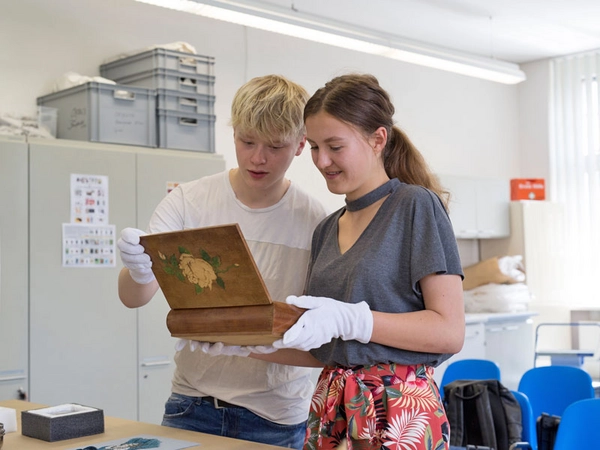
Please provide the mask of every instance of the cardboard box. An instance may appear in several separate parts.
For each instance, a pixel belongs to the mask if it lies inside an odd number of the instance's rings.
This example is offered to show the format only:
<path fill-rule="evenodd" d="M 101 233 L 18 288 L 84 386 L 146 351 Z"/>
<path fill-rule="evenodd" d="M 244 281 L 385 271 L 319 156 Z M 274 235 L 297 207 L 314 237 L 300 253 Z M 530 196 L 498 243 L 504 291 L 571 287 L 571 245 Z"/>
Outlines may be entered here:
<path fill-rule="evenodd" d="M 50 442 L 57 441 L 102 433 L 104 432 L 104 418 L 102 410 L 76 404 L 64 404 L 62 405 L 25 411 L 21 412 L 21 429 L 22 435 Z"/>
<path fill-rule="evenodd" d="M 511 201 L 520 200 L 545 200 L 545 179 L 511 179 L 510 186 L 511 184 Z"/>

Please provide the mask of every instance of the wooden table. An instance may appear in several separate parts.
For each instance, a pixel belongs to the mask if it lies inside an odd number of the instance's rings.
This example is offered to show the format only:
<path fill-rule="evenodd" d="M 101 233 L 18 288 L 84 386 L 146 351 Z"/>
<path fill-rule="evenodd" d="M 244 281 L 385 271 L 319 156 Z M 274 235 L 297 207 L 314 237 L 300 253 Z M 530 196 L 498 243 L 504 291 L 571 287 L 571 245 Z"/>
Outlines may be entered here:
<path fill-rule="evenodd" d="M 228 438 L 152 424 L 105 416 L 105 433 L 73 439 L 52 442 L 48 442 L 21 435 L 21 411 L 49 406 L 18 400 L 0 401 L 0 406 L 17 410 L 17 431 L 5 434 L 3 450 L 29 450 L 70 449 L 92 445 L 124 438 L 138 436 L 143 434 L 158 436 L 199 443 L 189 449 L 218 450 L 268 450 L 278 449 L 283 447 L 273 446 L 235 439 Z"/>

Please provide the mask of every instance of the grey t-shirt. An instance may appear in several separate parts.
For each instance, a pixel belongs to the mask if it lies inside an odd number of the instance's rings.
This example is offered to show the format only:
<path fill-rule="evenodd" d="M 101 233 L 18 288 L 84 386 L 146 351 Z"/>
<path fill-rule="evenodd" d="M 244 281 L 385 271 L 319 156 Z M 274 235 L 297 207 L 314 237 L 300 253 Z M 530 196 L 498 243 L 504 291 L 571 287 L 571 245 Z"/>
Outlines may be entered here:
<path fill-rule="evenodd" d="M 382 205 L 374 218 L 353 246 L 343 254 L 340 253 L 338 241 L 338 220 L 346 208 L 339 209 L 327 218 L 317 227 L 313 236 L 311 258 L 306 287 L 307 295 L 329 297 L 349 303 L 367 302 L 372 310 L 397 313 L 424 310 L 424 305 L 419 280 L 430 274 L 456 274 L 463 275 L 456 241 L 448 215 L 439 197 L 423 187 L 402 183 L 394 178 L 393 183 L 394 189 Z M 375 343 L 363 344 L 357 341 L 334 340 L 310 352 L 325 365 L 353 366 L 386 363 L 438 365 L 452 355 L 417 352 L 399 349 Z"/>

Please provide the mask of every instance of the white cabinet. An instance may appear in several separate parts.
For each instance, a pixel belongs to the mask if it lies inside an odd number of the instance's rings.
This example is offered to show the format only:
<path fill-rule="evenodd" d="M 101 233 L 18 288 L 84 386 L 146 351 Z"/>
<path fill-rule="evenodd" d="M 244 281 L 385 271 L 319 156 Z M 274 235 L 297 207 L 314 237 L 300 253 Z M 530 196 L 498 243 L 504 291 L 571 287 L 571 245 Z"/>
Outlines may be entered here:
<path fill-rule="evenodd" d="M 136 311 L 125 308 L 118 299 L 117 290 L 118 267 L 84 268 L 62 268 L 62 223 L 70 223 L 70 174 L 106 175 L 109 180 L 109 222 L 118 229 L 135 224 L 136 156 L 134 149 L 98 145 L 75 141 L 38 141 L 29 143 L 30 168 L 29 173 L 30 224 L 29 229 L 30 319 L 30 401 L 52 405 L 67 403 L 78 403 L 103 409 L 107 415 L 135 419 L 137 415 L 137 322 Z"/>
<path fill-rule="evenodd" d="M 468 314 L 465 335 L 465 341 L 461 351 L 436 368 L 434 379 L 440 384 L 444 372 L 448 365 L 455 361 L 465 359 L 487 359 L 496 362 L 500 368 L 502 383 L 510 389 L 517 389 L 519 380 L 524 372 L 533 366 L 534 344 L 533 326 L 531 317 L 533 313 L 523 313 L 507 314 L 492 313 L 488 314 Z"/>
<path fill-rule="evenodd" d="M 563 232 L 564 208 L 562 204 L 546 201 L 516 201 L 510 203 L 511 231 L 511 237 L 504 239 L 481 241 L 480 246 L 480 259 L 487 259 L 495 256 L 500 257 L 508 255 L 522 255 L 526 274 L 526 283 L 533 297 L 532 303 L 555 304 L 564 303 L 564 299 L 572 297 L 571 290 L 567 290 Z"/>
<path fill-rule="evenodd" d="M 22 162 L 5 160 L 4 147 L 0 141 L 0 181 L 5 182 L 4 171 L 15 174 L 3 192 L 25 190 L 20 200 L 8 204 L 2 196 L 2 205 L 9 205 L 13 217 L 2 215 L 2 267 L 0 315 L 0 342 L 14 342 L 14 351 L 22 360 L 12 361 L 6 370 L 0 357 L 0 396 L 12 398 L 3 392 L 2 372 L 13 367 L 29 374 L 30 401 L 44 404 L 79 403 L 101 408 L 107 415 L 159 424 L 170 390 L 173 371 L 174 340 L 166 328 L 168 305 L 160 292 L 148 305 L 138 309 L 128 309 L 118 300 L 117 279 L 122 265 L 117 255 L 116 267 L 86 268 L 62 267 L 62 224 L 70 221 L 70 174 L 104 175 L 108 177 L 109 209 L 109 224 L 115 225 L 117 233 L 124 227 L 132 226 L 145 229 L 155 207 L 166 194 L 169 182 L 184 182 L 224 170 L 225 164 L 221 155 L 63 140 L 50 141 L 37 139 L 24 144 Z M 9 259 L 5 262 L 3 249 L 11 248 Z"/>
<path fill-rule="evenodd" d="M 506 319 L 507 318 L 491 319 L 486 323 L 485 331 L 486 339 L 486 358 L 494 361 L 499 365 L 501 372 L 501 381 L 509 389 L 516 390 L 523 373 L 533 367 L 534 351 L 534 339 L 533 322 L 531 318 L 522 315 L 520 318 Z"/>
<path fill-rule="evenodd" d="M 18 138 L 0 137 L 0 315 L 0 342 L 1 346 L 0 357 L 0 400 L 19 398 L 19 390 L 28 391 L 28 322 L 28 272 L 27 267 L 28 243 L 27 234 L 22 231 L 27 228 L 28 218 L 27 190 L 28 182 L 28 164 L 27 145 L 24 140 Z"/>
<path fill-rule="evenodd" d="M 506 237 L 510 235 L 510 218 L 509 214 L 510 192 L 509 180 L 457 176 L 449 175 L 439 175 L 440 181 L 445 189 L 451 193 L 450 204 L 450 216 L 456 237 L 460 239 L 482 239 Z"/>
<path fill-rule="evenodd" d="M 465 338 L 463 346 L 460 352 L 456 354 L 436 368 L 434 378 L 439 385 L 440 385 L 444 372 L 449 364 L 455 361 L 466 359 L 485 359 L 485 326 L 483 322 L 477 322 L 473 323 L 467 323 L 465 329 Z"/>
<path fill-rule="evenodd" d="M 164 409 L 164 405 L 171 391 L 171 381 L 174 370 L 174 348 L 176 340 L 171 337 L 166 325 L 166 317 L 170 308 L 160 289 L 147 305 L 138 309 L 138 356 L 139 368 L 138 372 L 139 404 L 138 421 L 161 424 Z M 137 226 L 141 229 L 146 229 L 154 209 L 167 193 L 167 182 L 179 183 L 196 179 L 202 176 L 223 171 L 225 162 L 216 155 L 179 151 L 150 149 L 137 151 Z"/>

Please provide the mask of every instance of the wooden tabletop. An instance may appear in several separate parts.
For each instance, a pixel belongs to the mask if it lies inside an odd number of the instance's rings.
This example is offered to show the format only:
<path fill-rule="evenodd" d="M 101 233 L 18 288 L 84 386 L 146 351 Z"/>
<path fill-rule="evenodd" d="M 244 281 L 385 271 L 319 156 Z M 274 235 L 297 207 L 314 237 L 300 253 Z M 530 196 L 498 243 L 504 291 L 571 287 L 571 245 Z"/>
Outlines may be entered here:
<path fill-rule="evenodd" d="M 73 439 L 51 442 L 40 440 L 21 435 L 21 411 L 46 407 L 49 406 L 18 400 L 0 401 L 0 406 L 15 409 L 17 413 L 17 431 L 5 434 L 3 450 L 40 450 L 59 449 L 64 450 L 93 445 L 115 440 L 143 435 L 152 435 L 199 443 L 189 449 L 218 450 L 274 450 L 282 447 L 273 446 L 201 433 L 111 417 L 104 417 L 105 433 Z"/>

